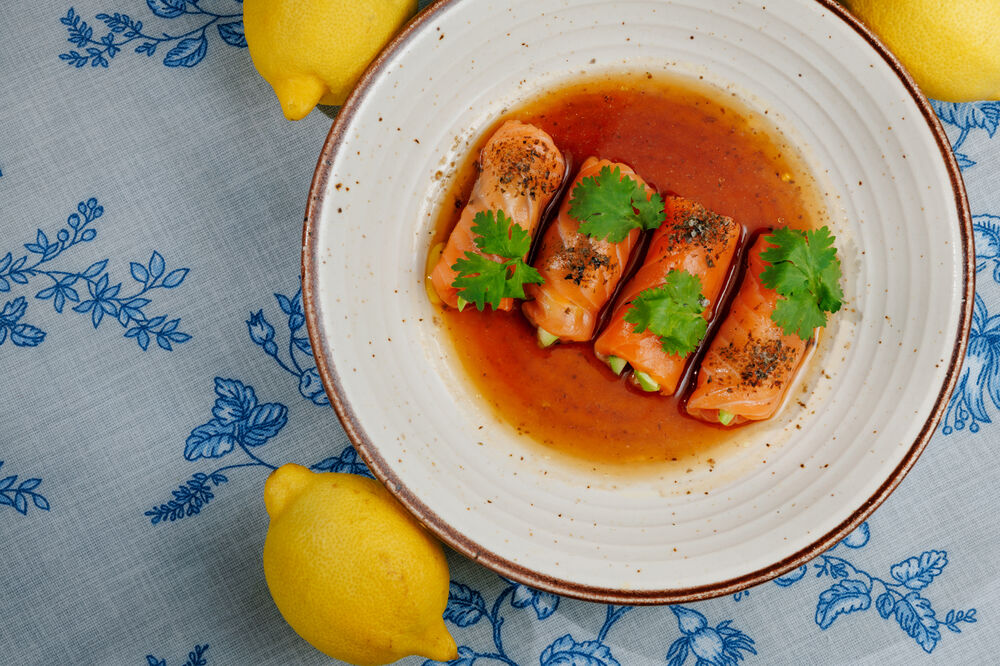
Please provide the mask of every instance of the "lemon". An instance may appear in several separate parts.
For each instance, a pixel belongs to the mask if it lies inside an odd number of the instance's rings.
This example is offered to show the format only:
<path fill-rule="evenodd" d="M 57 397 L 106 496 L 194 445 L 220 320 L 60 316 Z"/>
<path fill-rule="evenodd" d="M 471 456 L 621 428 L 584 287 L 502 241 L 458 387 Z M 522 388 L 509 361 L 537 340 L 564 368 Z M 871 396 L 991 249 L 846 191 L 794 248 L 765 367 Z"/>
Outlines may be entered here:
<path fill-rule="evenodd" d="M 441 547 L 378 482 L 360 476 L 338 473 L 315 473 L 300 465 L 286 464 L 272 473 L 265 483 L 264 498 L 270 522 L 263 553 L 264 574 L 272 597 L 284 618 L 298 634 L 326 655 L 362 666 L 385 664 L 414 653 L 441 662 L 457 657 L 457 648 L 442 619 L 447 602 L 450 573 Z"/>
<path fill-rule="evenodd" d="M 1000 47 L 996 44 L 1000 31 L 1000 2 L 993 0 L 843 0 L 848 8 L 875 33 L 890 48 L 909 71 L 927 96 L 945 101 L 958 102 L 1000 98 Z"/>
<path fill-rule="evenodd" d="M 245 35 L 254 66 L 275 91 L 285 116 L 290 120 L 302 119 L 317 103 L 341 105 L 369 63 L 416 9 L 417 0 L 244 0 L 243 7 Z"/>

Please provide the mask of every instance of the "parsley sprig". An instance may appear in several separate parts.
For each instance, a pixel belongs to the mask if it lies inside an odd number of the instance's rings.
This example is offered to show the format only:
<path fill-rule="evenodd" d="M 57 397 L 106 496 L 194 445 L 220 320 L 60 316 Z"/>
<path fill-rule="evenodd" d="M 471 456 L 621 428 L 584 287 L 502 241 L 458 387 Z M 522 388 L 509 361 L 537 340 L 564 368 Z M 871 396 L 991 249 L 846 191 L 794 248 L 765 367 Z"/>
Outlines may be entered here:
<path fill-rule="evenodd" d="M 623 179 L 620 167 L 604 166 L 597 175 L 584 178 L 573 188 L 569 211 L 570 215 L 581 222 L 578 229 L 580 233 L 600 239 L 604 238 L 614 244 L 624 240 L 633 229 L 653 230 L 660 226 L 665 219 L 664 201 L 660 195 L 655 193 L 647 201 L 646 190 L 634 179 L 625 175 Z"/>
<path fill-rule="evenodd" d="M 827 325 L 826 312 L 837 312 L 842 306 L 843 293 L 840 284 L 841 266 L 830 230 L 825 226 L 816 230 L 804 231 L 785 228 L 777 229 L 765 238 L 771 246 L 759 255 L 771 265 L 763 270 L 760 277 L 764 286 L 773 289 L 783 298 L 779 299 L 771 317 L 783 330 L 786 335 L 796 334 L 803 340 L 809 340 L 815 328 Z"/>
<path fill-rule="evenodd" d="M 496 311 L 502 298 L 525 298 L 524 285 L 529 283 L 542 284 L 544 280 L 538 271 L 523 261 L 531 246 L 531 237 L 528 232 L 514 222 L 501 210 L 493 211 L 478 212 L 474 218 L 473 232 L 475 245 L 483 254 L 467 251 L 451 268 L 459 274 L 451 284 L 459 291 L 459 300 L 474 304 L 479 311 L 483 311 L 487 303 Z M 495 261 L 484 254 L 497 255 L 502 261 Z"/>
<path fill-rule="evenodd" d="M 702 314 L 708 303 L 702 292 L 702 284 L 697 276 L 682 270 L 672 270 L 667 274 L 663 285 L 643 290 L 631 304 L 624 317 L 625 321 L 633 324 L 634 331 L 638 333 L 648 330 L 659 336 L 664 352 L 685 356 L 695 350 L 707 332 L 707 323 Z"/>

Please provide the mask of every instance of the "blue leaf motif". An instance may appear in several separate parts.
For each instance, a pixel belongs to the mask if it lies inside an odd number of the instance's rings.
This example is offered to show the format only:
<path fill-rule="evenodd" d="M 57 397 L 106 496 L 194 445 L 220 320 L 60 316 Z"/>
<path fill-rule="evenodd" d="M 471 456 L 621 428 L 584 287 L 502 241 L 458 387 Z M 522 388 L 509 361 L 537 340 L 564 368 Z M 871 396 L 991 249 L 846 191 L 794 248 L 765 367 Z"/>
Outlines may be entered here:
<path fill-rule="evenodd" d="M 899 626 L 923 648 L 925 652 L 931 653 L 940 638 L 937 620 L 929 601 L 914 591 L 909 593 L 896 603 L 895 614 Z"/>
<path fill-rule="evenodd" d="M 302 337 L 297 337 L 292 339 L 292 341 L 296 348 L 303 353 L 309 356 L 313 356 L 311 346 L 308 338 Z"/>
<path fill-rule="evenodd" d="M 46 333 L 36 327 L 26 324 L 18 324 L 12 328 L 10 334 L 11 340 L 16 346 L 25 347 L 33 347 L 41 344 L 44 340 Z"/>
<path fill-rule="evenodd" d="M 18 487 L 18 491 L 29 491 L 35 489 L 41 483 L 41 479 L 37 478 L 33 478 L 23 481 Z"/>
<path fill-rule="evenodd" d="M 36 507 L 42 510 L 49 511 L 50 507 L 49 503 L 45 497 L 36 493 L 31 496 Z"/>
<path fill-rule="evenodd" d="M 967 103 L 941 102 L 943 101 L 933 100 L 932 105 L 935 111 L 942 121 L 952 124 L 964 130 L 976 128 L 985 129 L 990 137 L 994 136 L 1000 122 L 1000 102 L 990 101 Z"/>
<path fill-rule="evenodd" d="M 148 271 L 150 276 L 155 279 L 160 277 L 164 273 L 165 267 L 165 263 L 163 257 L 158 251 L 154 251 L 148 264 Z"/>
<path fill-rule="evenodd" d="M 345 473 L 351 473 L 374 478 L 372 474 L 365 464 L 359 459 L 356 451 L 351 445 L 347 445 L 338 456 L 333 456 L 325 459 L 320 462 L 313 465 L 309 468 L 315 471 Z"/>
<path fill-rule="evenodd" d="M 146 0 L 149 9 L 156 15 L 163 18 L 175 18 L 182 15 L 184 11 L 185 0 Z"/>
<path fill-rule="evenodd" d="M 267 403 L 255 407 L 241 426 L 242 442 L 249 446 L 260 446 L 278 433 L 287 422 L 287 409 L 284 405 L 276 403 Z"/>
<path fill-rule="evenodd" d="M 891 594 L 887 592 L 885 592 L 876 599 L 876 607 L 880 615 L 884 619 L 888 619 L 891 615 L 895 606 L 895 601 Z"/>
<path fill-rule="evenodd" d="M 233 450 L 236 444 L 236 438 L 233 433 L 236 427 L 232 424 L 223 424 L 213 420 L 205 424 L 194 428 L 186 441 L 184 455 L 185 459 L 192 461 L 201 458 L 218 458 Z"/>
<path fill-rule="evenodd" d="M 568 634 L 558 639 L 547 647 L 540 657 L 540 666 L 620 666 L 619 662 L 613 657 L 609 648 L 605 644 L 596 641 L 577 642 Z"/>
<path fill-rule="evenodd" d="M 460 583 L 451 580 L 449 587 L 449 593 L 447 605 L 443 615 L 444 619 L 451 622 L 459 627 L 466 627 L 476 624 L 486 613 L 485 603 L 480 593 Z"/>
<path fill-rule="evenodd" d="M 95 277 L 105 270 L 108 260 L 106 259 L 101 261 L 96 262 L 87 268 L 83 273 L 83 277 L 90 278 Z"/>
<path fill-rule="evenodd" d="M 669 666 L 682 666 L 687 658 L 689 650 L 689 639 L 686 637 L 682 637 L 675 640 L 671 645 L 666 657 Z"/>
<path fill-rule="evenodd" d="M 955 152 L 954 155 L 957 164 L 960 170 L 966 169 L 976 165 L 977 163 L 973 160 L 963 153 Z"/>
<path fill-rule="evenodd" d="M 913 590 L 918 590 L 922 589 L 932 582 L 933 578 L 942 573 L 943 568 L 947 565 L 947 552 L 932 550 L 923 553 L 919 557 L 911 557 L 891 567 L 890 572 L 893 578 L 898 582 Z"/>
<path fill-rule="evenodd" d="M 285 295 L 274 293 L 275 296 L 278 302 L 280 307 L 285 314 L 290 315 L 293 313 L 292 305 L 290 300 Z"/>
<path fill-rule="evenodd" d="M 860 581 L 852 580 L 844 580 L 837 583 L 820 594 L 815 617 L 816 623 L 823 629 L 827 629 L 839 615 L 867 609 L 871 606 L 870 588 Z"/>
<path fill-rule="evenodd" d="M 207 51 L 207 40 L 203 35 L 199 37 L 192 37 L 183 39 L 173 48 L 168 52 L 164 59 L 163 64 L 169 67 L 184 67 L 188 68 L 193 67 L 199 63 L 205 56 Z"/>
<path fill-rule="evenodd" d="M 242 21 L 220 24 L 217 26 L 220 37 L 227 43 L 233 46 L 246 48 L 247 44 L 244 33 L 244 29 Z"/>
<path fill-rule="evenodd" d="M 13 301 L 7 302 L 2 310 L 0 310 L 0 323 L 5 323 L 9 325 L 13 325 L 23 316 L 27 309 L 27 303 L 25 297 L 19 297 Z"/>
<path fill-rule="evenodd" d="M 162 286 L 166 288 L 174 288 L 181 285 L 189 271 L 190 270 L 186 268 L 172 270 L 163 281 Z"/>
<path fill-rule="evenodd" d="M 257 399 L 253 389 L 236 380 L 217 378 L 215 380 L 215 391 L 218 397 L 213 408 L 213 416 L 221 423 L 226 425 L 240 421 L 247 417 L 257 404 Z"/>
<path fill-rule="evenodd" d="M 143 265 L 136 262 L 130 262 L 130 272 L 134 279 L 140 283 L 145 284 L 149 281 L 149 274 L 147 270 Z"/>

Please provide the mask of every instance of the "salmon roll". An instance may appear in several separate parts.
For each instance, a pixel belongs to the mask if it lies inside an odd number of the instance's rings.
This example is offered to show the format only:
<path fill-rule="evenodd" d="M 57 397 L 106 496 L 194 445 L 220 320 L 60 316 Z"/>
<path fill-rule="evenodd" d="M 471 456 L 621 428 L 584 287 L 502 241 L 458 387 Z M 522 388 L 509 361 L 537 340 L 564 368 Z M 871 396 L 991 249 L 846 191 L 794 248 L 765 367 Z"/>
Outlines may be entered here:
<path fill-rule="evenodd" d="M 665 396 L 673 395 L 683 375 L 688 355 L 671 354 L 664 350 L 659 336 L 648 330 L 637 332 L 625 318 L 632 302 L 645 290 L 662 286 L 672 271 L 685 271 L 699 278 L 706 303 L 702 315 L 706 320 L 711 321 L 728 277 L 731 264 L 743 233 L 742 227 L 730 218 L 710 211 L 698 203 L 672 195 L 666 199 L 666 220 L 654 233 L 643 264 L 622 290 L 609 323 L 595 341 L 594 351 L 619 375 L 627 365 L 631 366 L 634 380 L 646 391 L 658 391 Z"/>
<path fill-rule="evenodd" d="M 482 148 L 477 166 L 479 173 L 467 203 L 440 256 L 430 275 L 435 291 L 444 303 L 453 308 L 459 308 L 459 289 L 452 284 L 459 275 L 453 267 L 467 252 L 483 254 L 475 244 L 474 219 L 479 212 L 500 211 L 533 237 L 546 208 L 559 189 L 566 170 L 565 159 L 549 135 L 538 127 L 515 120 L 503 122 Z M 513 298 L 504 298 L 497 309 L 508 311 L 513 308 Z M 490 255 L 483 255 L 501 263 L 501 258 Z"/>
<path fill-rule="evenodd" d="M 780 407 L 805 357 L 807 343 L 797 335 L 785 335 L 781 327 L 771 319 L 779 296 L 777 292 L 764 286 L 759 276 L 770 265 L 759 256 L 770 246 L 764 233 L 751 248 L 745 277 L 727 315 L 701 363 L 696 387 L 689 398 L 686 409 L 690 415 L 708 422 L 733 425 L 770 418 Z"/>
<path fill-rule="evenodd" d="M 578 232 L 581 222 L 570 214 L 571 196 L 563 200 L 557 217 L 549 227 L 542 240 L 534 264 L 544 280 L 542 285 L 530 284 L 525 289 L 530 300 L 522 305 L 521 311 L 538 330 L 539 341 L 544 347 L 555 342 L 591 341 L 601 312 L 612 298 L 627 267 L 632 252 L 641 237 L 641 228 L 632 229 L 622 242 L 614 243 Z M 570 192 L 586 178 L 595 177 L 605 168 L 620 170 L 622 178 L 631 178 L 647 191 L 647 200 L 654 192 L 628 165 L 590 157 L 582 165 L 570 188 Z"/>

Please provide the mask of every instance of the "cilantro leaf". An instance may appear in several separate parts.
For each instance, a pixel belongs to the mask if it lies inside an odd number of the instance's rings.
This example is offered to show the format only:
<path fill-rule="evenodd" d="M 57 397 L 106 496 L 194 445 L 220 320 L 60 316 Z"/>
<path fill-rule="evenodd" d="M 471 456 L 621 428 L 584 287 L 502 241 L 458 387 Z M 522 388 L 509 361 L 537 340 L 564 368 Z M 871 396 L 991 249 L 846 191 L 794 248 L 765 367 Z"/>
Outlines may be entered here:
<path fill-rule="evenodd" d="M 797 334 L 802 340 L 808 340 L 815 328 L 825 326 L 826 322 L 826 315 L 817 305 L 814 300 L 806 298 L 781 298 L 776 304 L 771 316 L 772 320 L 782 327 L 786 335 Z"/>
<path fill-rule="evenodd" d="M 462 299 L 475 305 L 479 311 L 483 311 L 488 303 L 495 311 L 503 298 L 525 298 L 524 285 L 529 283 L 542 284 L 544 280 L 538 271 L 525 263 L 524 257 L 530 249 L 531 237 L 526 230 L 513 222 L 502 210 L 495 211 L 482 211 L 476 214 L 472 230 L 475 235 L 474 242 L 481 252 L 500 257 L 498 261 L 477 252 L 468 251 L 450 267 L 458 274 L 452 283 Z"/>
<path fill-rule="evenodd" d="M 772 246 L 761 252 L 760 257 L 771 264 L 761 272 L 760 278 L 764 286 L 774 290 L 782 297 L 777 303 L 771 318 L 781 327 L 786 335 L 795 334 L 807 341 L 815 328 L 825 326 L 827 321 L 826 312 L 837 312 L 842 306 L 843 293 L 840 284 L 841 266 L 830 230 L 825 226 L 816 230 L 804 231 L 785 228 L 778 228 L 764 239 Z"/>
<path fill-rule="evenodd" d="M 544 279 L 536 269 L 522 260 L 517 260 L 506 265 L 514 267 L 505 283 L 507 296 L 521 299 L 525 298 L 524 284 L 544 284 Z"/>
<path fill-rule="evenodd" d="M 474 303 L 478 310 L 482 311 L 488 302 L 494 310 L 498 308 L 501 300 L 505 294 L 505 287 L 508 270 L 506 264 L 493 261 L 481 254 L 467 251 L 463 258 L 458 259 L 451 268 L 460 274 L 453 281 L 452 286 L 460 290 L 460 296 L 470 303 Z"/>
<path fill-rule="evenodd" d="M 655 193 L 647 200 L 646 191 L 635 179 L 622 175 L 620 167 L 603 166 L 597 175 L 583 178 L 573 189 L 569 210 L 570 215 L 581 222 L 578 228 L 580 233 L 614 243 L 622 242 L 633 229 L 651 230 L 659 227 L 665 219 L 664 202 L 661 196 Z"/>
<path fill-rule="evenodd" d="M 492 211 L 479 211 L 474 218 L 472 232 L 477 235 L 474 240 L 475 244 L 482 252 L 510 259 L 523 257 L 528 253 L 531 243 L 531 237 L 525 229 L 515 223 L 502 210 Z"/>
<path fill-rule="evenodd" d="M 707 323 L 702 314 L 708 303 L 702 293 L 701 279 L 687 271 L 671 270 L 667 275 L 663 285 L 643 290 L 631 304 L 624 317 L 625 321 L 633 324 L 634 331 L 638 333 L 648 330 L 659 336 L 664 352 L 684 356 L 695 350 L 707 332 Z"/>

